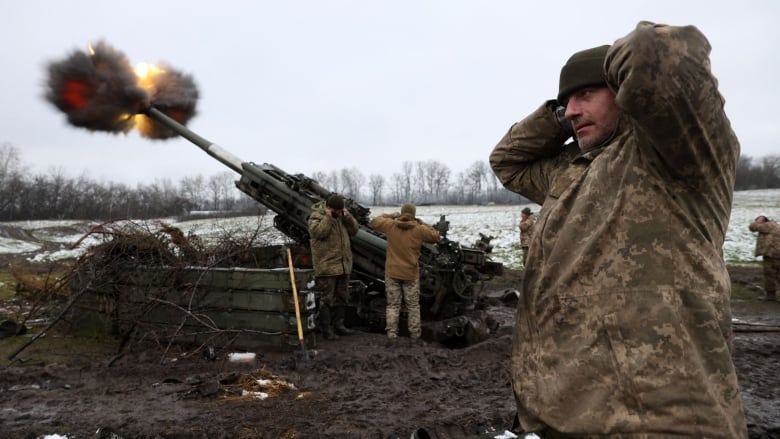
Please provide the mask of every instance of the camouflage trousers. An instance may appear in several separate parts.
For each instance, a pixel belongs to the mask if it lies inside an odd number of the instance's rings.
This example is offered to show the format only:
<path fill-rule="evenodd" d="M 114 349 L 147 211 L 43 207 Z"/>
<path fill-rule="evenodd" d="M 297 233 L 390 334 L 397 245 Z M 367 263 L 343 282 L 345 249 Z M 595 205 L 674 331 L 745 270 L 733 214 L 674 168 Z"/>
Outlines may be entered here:
<path fill-rule="evenodd" d="M 336 275 L 334 276 L 317 276 L 315 279 L 315 288 L 320 294 L 320 303 L 332 307 L 346 306 L 349 301 L 349 275 Z"/>
<path fill-rule="evenodd" d="M 763 272 L 765 288 L 766 292 L 777 291 L 780 284 L 780 258 L 775 258 L 763 256 Z"/>
<path fill-rule="evenodd" d="M 408 317 L 408 328 L 411 338 L 419 338 L 421 334 L 420 307 L 419 299 L 420 295 L 420 287 L 419 278 L 412 280 L 402 280 L 385 277 L 385 286 L 387 302 L 386 313 L 386 330 L 388 337 L 392 338 L 397 337 L 398 332 L 399 318 L 402 301 L 406 306 Z"/>

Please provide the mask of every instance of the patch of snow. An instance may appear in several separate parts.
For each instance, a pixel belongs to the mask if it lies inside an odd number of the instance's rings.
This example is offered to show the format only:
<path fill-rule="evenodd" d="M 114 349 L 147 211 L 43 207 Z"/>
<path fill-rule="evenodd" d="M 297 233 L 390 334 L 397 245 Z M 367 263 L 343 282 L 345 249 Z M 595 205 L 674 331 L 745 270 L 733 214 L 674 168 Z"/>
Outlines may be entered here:
<path fill-rule="evenodd" d="M 268 398 L 269 394 L 265 392 L 258 392 L 252 391 L 242 390 L 242 396 L 252 396 L 253 398 L 263 400 Z"/>
<path fill-rule="evenodd" d="M 38 244 L 30 242 L 2 237 L 0 237 L 0 254 L 10 254 L 27 253 L 35 251 L 41 248 L 42 246 Z"/>
<path fill-rule="evenodd" d="M 28 261 L 35 262 L 51 262 L 60 260 L 73 259 L 80 257 L 87 249 L 87 247 L 81 247 L 73 249 L 68 249 L 60 250 L 52 252 L 45 252 L 37 254 L 33 257 L 27 258 Z"/>

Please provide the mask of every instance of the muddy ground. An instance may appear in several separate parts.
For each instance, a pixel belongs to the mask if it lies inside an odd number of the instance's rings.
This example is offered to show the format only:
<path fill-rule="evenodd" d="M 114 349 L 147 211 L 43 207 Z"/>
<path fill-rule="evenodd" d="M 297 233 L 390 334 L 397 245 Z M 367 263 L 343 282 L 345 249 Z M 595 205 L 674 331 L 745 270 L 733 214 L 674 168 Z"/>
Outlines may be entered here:
<path fill-rule="evenodd" d="M 511 427 L 514 407 L 508 372 L 513 308 L 498 300 L 490 300 L 488 311 L 503 324 L 491 339 L 463 349 L 448 349 L 439 345 L 385 347 L 383 334 L 362 332 L 331 342 L 319 340 L 316 350 L 308 350 L 309 362 L 304 360 L 302 352 L 259 351 L 254 362 L 229 362 L 229 351 L 217 349 L 212 360 L 201 351 L 176 346 L 166 351 L 157 345 L 131 344 L 117 358 L 118 342 L 100 337 L 86 343 L 69 333 L 47 335 L 30 345 L 11 361 L 6 358 L 30 335 L 0 341 L 0 438 L 33 438 L 55 433 L 73 438 L 111 437 L 134 438 L 409 438 L 415 429 L 423 428 L 434 438 L 494 437 Z M 760 325 L 780 325 L 780 304 L 750 299 L 733 301 L 736 333 L 734 359 L 738 371 L 751 438 L 780 438 L 780 331 Z M 749 290 L 760 284 L 760 272 L 755 268 L 732 268 L 733 282 Z M 486 286 L 485 293 L 504 291 L 520 273 Z"/>

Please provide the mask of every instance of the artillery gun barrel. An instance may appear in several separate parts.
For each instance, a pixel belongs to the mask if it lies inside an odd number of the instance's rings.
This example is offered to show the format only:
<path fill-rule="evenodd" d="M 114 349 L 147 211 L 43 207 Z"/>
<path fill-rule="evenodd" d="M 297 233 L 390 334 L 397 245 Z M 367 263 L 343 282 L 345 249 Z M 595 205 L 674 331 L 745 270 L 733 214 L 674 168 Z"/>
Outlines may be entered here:
<path fill-rule="evenodd" d="M 242 160 L 218 145 L 209 141 L 165 114 L 151 105 L 144 113 L 193 143 L 210 155 L 239 174 L 242 178 L 235 183 L 239 189 L 277 214 L 274 224 L 284 234 L 302 244 L 307 244 L 308 232 L 307 223 L 312 204 L 327 198 L 330 192 L 315 181 L 302 175 L 291 175 L 273 165 L 267 164 L 260 165 Z M 361 228 L 353 240 L 353 248 L 358 251 L 355 256 L 357 268 L 378 278 L 383 278 L 386 240 L 366 231 L 366 226 L 361 224 Z M 354 208 L 360 207 L 360 212 L 367 216 L 368 210 L 354 203 Z"/>
<path fill-rule="evenodd" d="M 202 149 L 207 153 L 239 174 L 243 174 L 242 160 L 228 151 L 200 136 L 175 120 L 165 114 L 157 108 L 151 106 L 144 111 L 147 116 L 157 121 L 193 143 Z"/>

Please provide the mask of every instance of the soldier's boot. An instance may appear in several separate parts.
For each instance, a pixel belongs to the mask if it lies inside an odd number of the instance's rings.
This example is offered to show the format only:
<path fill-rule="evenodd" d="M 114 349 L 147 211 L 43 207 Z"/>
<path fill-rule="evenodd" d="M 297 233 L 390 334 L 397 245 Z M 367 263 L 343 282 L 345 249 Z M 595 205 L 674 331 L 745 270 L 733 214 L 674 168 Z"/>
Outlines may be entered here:
<path fill-rule="evenodd" d="M 344 325 L 345 313 L 345 306 L 334 307 L 333 325 L 336 333 L 343 336 L 354 334 L 354 330 L 349 329 Z"/>
<path fill-rule="evenodd" d="M 776 292 L 773 290 L 769 291 L 766 291 L 766 295 L 763 299 L 763 300 L 770 301 L 775 301 L 777 300 L 776 296 Z"/>
<path fill-rule="evenodd" d="M 327 340 L 337 340 L 338 336 L 336 335 L 332 326 L 332 317 L 331 308 L 326 305 L 321 305 L 319 312 L 319 318 L 320 330 L 323 336 Z"/>

